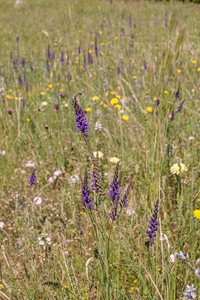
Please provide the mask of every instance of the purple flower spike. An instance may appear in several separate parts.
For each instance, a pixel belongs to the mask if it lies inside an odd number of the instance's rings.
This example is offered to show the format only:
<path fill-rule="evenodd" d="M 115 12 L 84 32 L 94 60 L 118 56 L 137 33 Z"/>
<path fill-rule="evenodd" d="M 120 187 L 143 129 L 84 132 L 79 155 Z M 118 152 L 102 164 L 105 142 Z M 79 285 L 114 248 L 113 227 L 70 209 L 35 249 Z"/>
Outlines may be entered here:
<path fill-rule="evenodd" d="M 88 62 L 91 64 L 93 64 L 93 61 L 92 56 L 90 52 L 88 52 Z"/>
<path fill-rule="evenodd" d="M 22 67 L 24 68 L 25 66 L 25 59 L 23 58 L 21 62 Z"/>
<path fill-rule="evenodd" d="M 47 61 L 47 71 L 50 71 L 50 66 L 48 60 Z"/>
<path fill-rule="evenodd" d="M 95 39 L 95 55 L 98 56 L 98 52 L 97 41 L 97 36 Z"/>
<path fill-rule="evenodd" d="M 175 95 L 176 99 L 176 101 L 179 97 L 179 87 Z"/>
<path fill-rule="evenodd" d="M 31 71 L 32 73 L 34 69 L 31 63 L 31 68 L 30 66 Z"/>
<path fill-rule="evenodd" d="M 64 60 L 64 55 L 62 50 L 61 61 L 62 63 Z"/>
<path fill-rule="evenodd" d="M 160 99 L 157 99 L 156 101 L 156 105 L 159 106 L 160 104 Z"/>
<path fill-rule="evenodd" d="M 23 85 L 24 84 L 22 78 L 21 80 L 21 76 L 19 76 L 18 80 L 20 85 Z"/>
<path fill-rule="evenodd" d="M 129 25 L 131 28 L 132 20 L 132 16 L 130 14 L 129 21 Z"/>
<path fill-rule="evenodd" d="M 149 236 L 149 240 L 150 244 L 152 244 L 154 239 L 156 238 L 156 234 L 158 227 L 158 223 L 157 219 L 158 211 L 159 200 L 158 199 L 155 205 L 155 208 L 154 213 L 151 219 L 151 221 L 149 221 L 149 225 L 148 226 L 149 230 L 146 231 L 148 238 Z"/>
<path fill-rule="evenodd" d="M 123 200 L 122 198 L 120 202 L 121 210 L 124 208 L 122 207 L 128 207 L 128 202 L 127 204 L 128 198 L 128 197 L 132 184 L 132 182 L 130 181 L 127 188 L 126 192 L 124 193 Z"/>
<path fill-rule="evenodd" d="M 29 180 L 29 184 L 32 186 L 36 184 L 35 183 L 36 178 L 35 173 L 36 169 L 34 169 L 31 175 Z"/>
<path fill-rule="evenodd" d="M 119 66 L 117 71 L 118 75 L 120 74 L 120 70 Z"/>
<path fill-rule="evenodd" d="M 184 101 L 186 100 L 182 101 L 178 108 L 177 112 L 180 112 L 182 110 L 184 102 L 186 102 Z"/>
<path fill-rule="evenodd" d="M 52 55 L 51 59 L 53 60 L 55 56 L 53 52 Z"/>
<path fill-rule="evenodd" d="M 169 117 L 171 121 L 173 121 L 175 116 L 174 113 L 174 111 L 172 111 L 171 115 Z"/>
<path fill-rule="evenodd" d="M 49 59 L 50 58 L 51 58 L 50 45 L 48 45 L 47 55 Z"/>
<path fill-rule="evenodd" d="M 19 42 L 19 38 L 18 35 L 16 39 L 17 41 L 18 42 Z"/>
<path fill-rule="evenodd" d="M 9 109 L 7 110 L 8 114 L 12 115 L 12 113 L 13 113 L 11 109 Z"/>
<path fill-rule="evenodd" d="M 78 51 L 79 55 L 81 52 L 81 48 L 82 47 L 78 46 Z"/>
<path fill-rule="evenodd" d="M 82 109 L 77 102 L 76 97 L 74 97 L 72 103 L 73 107 L 75 108 L 75 112 L 76 116 L 75 116 L 77 132 L 82 132 L 85 137 L 87 133 L 89 128 L 88 123 L 86 120 L 85 113 Z"/>
<path fill-rule="evenodd" d="M 119 199 L 120 189 L 118 178 L 119 176 L 119 161 L 116 165 L 116 168 L 114 177 L 110 187 L 109 196 L 111 199 L 113 203 L 112 213 L 108 216 L 113 220 L 111 221 L 115 221 L 117 217 L 117 211 Z"/>
<path fill-rule="evenodd" d="M 59 108 L 59 104 L 57 103 L 55 103 L 55 109 L 58 110 Z"/>
<path fill-rule="evenodd" d="M 94 205 L 94 203 L 92 203 L 93 199 L 93 197 L 89 197 L 90 195 L 90 190 L 88 186 L 88 179 L 87 170 L 86 168 L 85 173 L 84 180 L 82 184 L 82 203 L 85 208 L 89 207 L 91 210 Z"/>

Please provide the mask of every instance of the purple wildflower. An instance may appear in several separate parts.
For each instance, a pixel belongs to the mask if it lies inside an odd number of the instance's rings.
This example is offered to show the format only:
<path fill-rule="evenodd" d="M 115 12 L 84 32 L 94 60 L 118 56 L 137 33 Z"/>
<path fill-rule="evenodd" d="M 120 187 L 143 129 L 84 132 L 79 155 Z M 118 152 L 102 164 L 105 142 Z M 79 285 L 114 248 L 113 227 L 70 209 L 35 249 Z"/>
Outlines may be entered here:
<path fill-rule="evenodd" d="M 95 39 L 95 55 L 98 56 L 98 52 L 97 41 L 97 36 Z"/>
<path fill-rule="evenodd" d="M 182 110 L 184 102 L 186 102 L 184 101 L 186 100 L 182 101 L 178 108 L 177 112 L 180 112 Z"/>
<path fill-rule="evenodd" d="M 31 186 L 35 185 L 35 182 L 36 178 L 35 173 L 36 169 L 35 168 L 32 172 L 32 173 L 30 177 L 29 182 Z"/>
<path fill-rule="evenodd" d="M 75 109 L 75 112 L 76 116 L 75 116 L 77 132 L 80 132 L 80 130 L 85 137 L 87 133 L 89 128 L 88 123 L 86 120 L 85 113 L 82 109 L 77 102 L 76 97 L 74 97 L 73 100 L 72 104 Z"/>
<path fill-rule="evenodd" d="M 31 63 L 31 68 L 30 66 L 31 71 L 32 73 L 34 69 Z"/>
<path fill-rule="evenodd" d="M 19 76 L 18 80 L 20 85 L 23 85 L 24 84 L 22 78 L 21 80 L 21 76 Z"/>
<path fill-rule="evenodd" d="M 21 62 L 22 67 L 24 68 L 25 66 L 25 59 L 23 58 Z"/>
<path fill-rule="evenodd" d="M 47 61 L 47 71 L 50 71 L 50 66 L 48 60 Z"/>
<path fill-rule="evenodd" d="M 146 72 L 148 68 L 147 67 L 146 62 L 144 62 L 144 69 Z"/>
<path fill-rule="evenodd" d="M 90 43 L 89 46 L 92 47 L 93 45 L 93 43 Z"/>
<path fill-rule="evenodd" d="M 67 55 L 67 65 L 69 65 L 69 55 Z"/>
<path fill-rule="evenodd" d="M 82 203 L 85 208 L 87 207 L 92 208 L 94 205 L 95 204 L 90 202 L 93 200 L 93 197 L 89 197 L 90 195 L 90 190 L 88 186 L 88 179 L 87 170 L 86 168 L 85 173 L 84 180 L 82 184 Z"/>
<path fill-rule="evenodd" d="M 148 226 L 149 230 L 146 231 L 147 235 L 149 238 L 149 243 L 152 244 L 154 239 L 156 238 L 156 232 L 158 228 L 158 223 L 157 219 L 158 209 L 159 201 L 158 199 L 155 205 L 155 208 L 154 213 L 151 219 L 151 221 L 149 221 L 149 225 Z"/>
<path fill-rule="evenodd" d="M 173 121 L 175 116 L 174 113 L 174 109 L 169 117 L 171 121 Z"/>
<path fill-rule="evenodd" d="M 131 180 L 130 183 L 128 185 L 126 192 L 125 192 L 123 197 L 120 202 L 121 211 L 123 208 L 124 207 L 128 207 L 128 202 L 127 204 L 128 198 L 128 197 L 132 184 Z"/>
<path fill-rule="evenodd" d="M 157 99 L 156 101 L 156 105 L 159 106 L 160 104 L 160 99 Z"/>
<path fill-rule="evenodd" d="M 88 62 L 91 64 L 93 64 L 93 61 L 92 56 L 90 52 L 88 52 Z"/>
<path fill-rule="evenodd" d="M 123 36 L 124 35 L 122 31 L 120 34 L 120 36 Z"/>
<path fill-rule="evenodd" d="M 23 100 L 23 108 L 25 108 L 26 104 L 25 100 Z"/>
<path fill-rule="evenodd" d="M 47 54 L 48 58 L 51 58 L 50 45 L 48 45 Z"/>
<path fill-rule="evenodd" d="M 110 4 L 112 4 L 112 0 L 110 0 Z"/>
<path fill-rule="evenodd" d="M 134 39 L 134 35 L 132 33 L 131 39 Z"/>
<path fill-rule="evenodd" d="M 176 101 L 179 97 L 179 87 L 175 95 L 176 99 Z"/>
<path fill-rule="evenodd" d="M 41 108 L 38 108 L 38 111 L 41 111 Z"/>
<path fill-rule="evenodd" d="M 112 213 L 108 216 L 113 220 L 111 221 L 115 221 L 117 217 L 117 211 L 119 199 L 120 189 L 118 178 L 119 176 L 119 161 L 116 165 L 116 168 L 114 177 L 110 187 L 109 196 L 111 199 L 113 203 Z"/>
<path fill-rule="evenodd" d="M 16 39 L 17 41 L 18 42 L 19 42 L 19 38 L 18 35 Z"/>
<path fill-rule="evenodd" d="M 98 193 L 97 176 L 95 176 L 95 172 L 93 171 L 91 182 L 92 183 L 91 187 L 92 185 L 92 191 L 96 191 L 94 192 Z M 102 180 L 102 178 L 103 177 L 99 176 L 99 179 Z M 100 172 L 99 168 L 98 170 L 98 174 Z M 98 166 L 98 161 L 97 164 Z"/>
<path fill-rule="evenodd" d="M 24 80 L 26 83 L 26 75 L 24 73 Z"/>
<path fill-rule="evenodd" d="M 80 55 L 81 51 L 81 48 L 79 44 L 78 48 L 78 52 Z"/>
<path fill-rule="evenodd" d="M 64 98 L 64 94 L 63 93 L 59 93 L 59 96 L 62 98 Z"/>
<path fill-rule="evenodd" d="M 49 128 L 48 125 L 45 125 L 45 129 L 49 130 L 47 129 Z"/>
<path fill-rule="evenodd" d="M 120 70 L 119 66 L 117 71 L 118 75 L 120 74 Z"/>
<path fill-rule="evenodd" d="M 86 69 L 86 59 L 84 55 L 84 62 L 83 67 L 85 71 Z"/>
<path fill-rule="evenodd" d="M 11 109 L 9 109 L 7 110 L 8 114 L 12 115 L 12 113 L 13 113 Z"/>
<path fill-rule="evenodd" d="M 53 52 L 51 58 L 53 60 L 55 56 Z"/>
<path fill-rule="evenodd" d="M 123 33 L 124 35 L 125 31 L 124 33 L 124 29 L 125 28 L 121 27 L 121 33 Z"/>
<path fill-rule="evenodd" d="M 62 50 L 61 61 L 62 63 L 64 60 L 64 55 Z"/>
<path fill-rule="evenodd" d="M 59 104 L 57 103 L 55 103 L 55 106 L 54 106 L 57 111 L 59 108 Z"/>

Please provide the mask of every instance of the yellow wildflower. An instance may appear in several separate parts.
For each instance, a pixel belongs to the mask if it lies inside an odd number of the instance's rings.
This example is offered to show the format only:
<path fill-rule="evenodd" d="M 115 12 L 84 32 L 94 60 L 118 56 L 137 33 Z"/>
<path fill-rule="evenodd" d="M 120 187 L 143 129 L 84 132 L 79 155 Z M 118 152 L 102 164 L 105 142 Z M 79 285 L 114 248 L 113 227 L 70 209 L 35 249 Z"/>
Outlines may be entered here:
<path fill-rule="evenodd" d="M 158 98 L 154 97 L 154 101 L 157 101 L 157 99 Z"/>
<path fill-rule="evenodd" d="M 52 88 L 52 84 L 49 84 L 49 88 Z"/>
<path fill-rule="evenodd" d="M 105 95 L 107 98 L 108 94 L 108 93 L 106 93 Z"/>
<path fill-rule="evenodd" d="M 12 91 L 10 88 L 9 92 L 11 93 Z"/>
<path fill-rule="evenodd" d="M 117 104 L 118 102 L 117 98 L 114 98 L 110 101 L 111 105 Z"/>
<path fill-rule="evenodd" d="M 15 100 L 19 100 L 19 98 L 17 97 L 15 97 Z"/>
<path fill-rule="evenodd" d="M 98 100 L 98 96 L 94 96 L 93 99 L 94 100 Z"/>
<path fill-rule="evenodd" d="M 64 104 L 64 107 L 67 108 L 68 108 L 68 104 Z"/>
<path fill-rule="evenodd" d="M 118 86 L 117 89 L 120 90 L 120 86 Z"/>
<path fill-rule="evenodd" d="M 94 151 L 96 152 L 93 152 L 94 157 L 96 158 L 97 156 L 97 152 L 98 154 L 98 158 L 102 158 L 103 156 L 103 152 L 99 151 Z"/>
<path fill-rule="evenodd" d="M 118 104 L 114 106 L 118 109 L 121 109 L 121 105 Z"/>
<path fill-rule="evenodd" d="M 176 71 L 179 73 L 181 73 L 181 70 L 179 69 Z"/>
<path fill-rule="evenodd" d="M 85 111 L 90 112 L 91 110 L 91 108 L 89 107 L 85 109 Z"/>
<path fill-rule="evenodd" d="M 8 95 L 5 97 L 8 99 L 12 99 L 12 96 Z"/>
<path fill-rule="evenodd" d="M 31 119 L 26 119 L 27 122 L 31 121 L 29 120 Z"/>
<path fill-rule="evenodd" d="M 49 104 L 45 101 L 41 103 L 41 106 L 47 106 Z"/>
<path fill-rule="evenodd" d="M 164 94 L 168 94 L 168 91 L 164 91 Z"/>
<path fill-rule="evenodd" d="M 126 115 L 124 115 L 123 118 L 126 122 L 127 121 L 129 120 L 129 117 Z"/>
<path fill-rule="evenodd" d="M 63 89 L 60 89 L 60 92 L 63 92 Z"/>
<path fill-rule="evenodd" d="M 112 157 L 108 160 L 111 162 L 116 164 L 117 163 L 121 160 L 116 157 Z"/>
<path fill-rule="evenodd" d="M 112 91 L 109 93 L 113 95 L 116 93 Z"/>
<path fill-rule="evenodd" d="M 120 99 L 122 97 L 119 95 L 117 95 L 117 98 Z"/>
<path fill-rule="evenodd" d="M 45 95 L 45 93 L 43 92 L 41 92 L 40 95 Z"/>
<path fill-rule="evenodd" d="M 195 64 L 196 62 L 196 60 L 192 60 L 192 63 Z"/>
<path fill-rule="evenodd" d="M 115 37 L 116 41 L 118 38 L 119 37 Z"/>
<path fill-rule="evenodd" d="M 200 72 L 200 68 L 199 68 L 196 70 Z"/>
<path fill-rule="evenodd" d="M 193 211 L 193 214 L 195 218 L 200 219 L 200 210 L 198 209 L 197 209 Z"/>
<path fill-rule="evenodd" d="M 106 108 L 107 106 L 107 104 L 104 104 L 103 107 Z"/>
<path fill-rule="evenodd" d="M 152 107 L 148 107 L 146 108 L 148 112 L 152 112 L 153 111 Z"/>
<path fill-rule="evenodd" d="M 137 76 L 133 76 L 133 79 L 137 79 Z"/>

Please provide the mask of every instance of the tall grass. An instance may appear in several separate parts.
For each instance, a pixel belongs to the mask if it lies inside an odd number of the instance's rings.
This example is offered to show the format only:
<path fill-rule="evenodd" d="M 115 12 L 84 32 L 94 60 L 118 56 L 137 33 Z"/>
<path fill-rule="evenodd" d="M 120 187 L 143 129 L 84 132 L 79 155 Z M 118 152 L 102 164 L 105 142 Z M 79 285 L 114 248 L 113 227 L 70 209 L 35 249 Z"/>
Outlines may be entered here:
<path fill-rule="evenodd" d="M 195 286 L 198 300 L 199 280 L 194 271 L 199 254 L 199 221 L 193 217 L 193 211 L 199 208 L 199 96 L 199 78 L 200 72 L 199 49 L 200 40 L 198 10 L 196 4 L 120 1 L 61 1 L 26 0 L 24 5 L 16 10 L 13 1 L 0 1 L 1 10 L 0 29 L 1 46 L 0 77 L 0 126 L 1 130 L 0 149 L 0 185 L 1 199 L 0 222 L 0 299 L 162 299 L 173 300 L 182 298 L 187 284 Z M 81 134 L 77 132 L 72 97 L 77 91 L 83 94 L 77 99 L 83 110 L 87 111 L 86 116 L 89 127 L 88 133 L 92 150 L 104 153 L 98 162 L 105 199 L 97 211 L 84 208 L 81 195 L 84 172 L 87 166 L 90 187 L 94 163 Z M 128 183 L 132 180 L 132 187 L 128 199 L 128 208 L 124 208 L 115 221 L 111 221 L 112 202 L 108 195 L 115 172 L 117 158 L 119 162 L 121 192 L 126 191 Z M 146 232 L 158 198 L 159 200 L 157 236 L 153 244 L 147 247 L 148 238 Z M 172 175 L 170 168 L 176 163 L 186 165 L 187 171 Z M 170 255 L 181 252 L 187 257 L 186 264 L 177 256 L 173 263 Z M 36 184 L 31 187 L 28 181 L 35 167 Z M 94 192 L 93 196 L 96 202 L 99 197 Z M 59 109 L 54 109 L 57 102 Z"/>

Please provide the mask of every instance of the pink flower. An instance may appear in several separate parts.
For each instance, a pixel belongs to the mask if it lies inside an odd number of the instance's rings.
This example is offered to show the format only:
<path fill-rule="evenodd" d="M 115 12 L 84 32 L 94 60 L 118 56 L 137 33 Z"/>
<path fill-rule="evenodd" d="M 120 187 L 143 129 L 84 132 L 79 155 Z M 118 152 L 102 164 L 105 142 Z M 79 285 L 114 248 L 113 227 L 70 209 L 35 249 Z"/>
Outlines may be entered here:
<path fill-rule="evenodd" d="M 2 229 L 4 226 L 4 222 L 0 222 L 0 228 Z"/>
<path fill-rule="evenodd" d="M 129 208 L 126 212 L 126 215 L 129 216 L 133 215 L 135 212 L 130 210 Z"/>
<path fill-rule="evenodd" d="M 33 201 L 36 205 L 40 205 L 42 203 L 42 199 L 39 197 L 35 197 L 33 200 Z"/>

